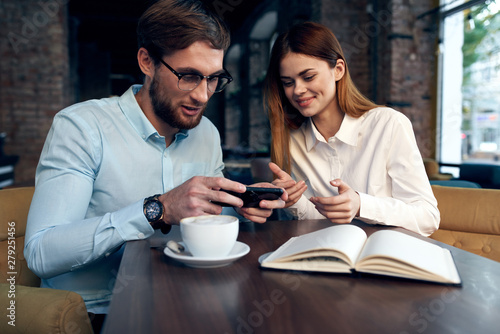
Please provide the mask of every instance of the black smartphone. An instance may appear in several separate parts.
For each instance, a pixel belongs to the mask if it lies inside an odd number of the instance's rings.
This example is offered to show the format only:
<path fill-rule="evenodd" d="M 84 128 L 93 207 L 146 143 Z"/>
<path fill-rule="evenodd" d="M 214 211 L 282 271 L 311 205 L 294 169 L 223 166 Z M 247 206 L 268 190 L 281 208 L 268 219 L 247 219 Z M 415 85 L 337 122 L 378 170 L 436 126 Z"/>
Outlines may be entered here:
<path fill-rule="evenodd" d="M 276 200 L 280 198 L 284 191 L 280 188 L 253 187 L 247 187 L 247 190 L 243 193 L 237 193 L 232 191 L 221 189 L 221 191 L 224 191 L 234 196 L 242 199 L 244 203 L 242 207 L 259 207 L 259 202 L 262 200 Z M 223 206 L 232 206 L 226 203 L 214 202 L 212 203 Z"/>

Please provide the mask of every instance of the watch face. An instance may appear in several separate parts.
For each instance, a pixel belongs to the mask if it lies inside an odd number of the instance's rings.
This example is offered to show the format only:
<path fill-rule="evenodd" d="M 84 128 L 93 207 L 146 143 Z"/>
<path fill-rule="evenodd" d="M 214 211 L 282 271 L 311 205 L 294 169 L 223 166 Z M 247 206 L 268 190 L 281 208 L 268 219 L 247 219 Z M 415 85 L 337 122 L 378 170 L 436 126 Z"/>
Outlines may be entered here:
<path fill-rule="evenodd" d="M 162 212 L 161 204 L 157 201 L 151 201 L 147 203 L 145 210 L 145 214 L 148 220 L 153 222 L 161 218 Z"/>

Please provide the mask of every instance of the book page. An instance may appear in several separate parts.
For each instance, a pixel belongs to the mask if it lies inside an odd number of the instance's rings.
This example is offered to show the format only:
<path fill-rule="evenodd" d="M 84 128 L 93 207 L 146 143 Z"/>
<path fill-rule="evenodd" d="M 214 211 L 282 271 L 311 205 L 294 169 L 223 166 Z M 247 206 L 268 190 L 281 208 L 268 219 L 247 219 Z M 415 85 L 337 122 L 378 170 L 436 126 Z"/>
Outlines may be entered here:
<path fill-rule="evenodd" d="M 275 261 L 280 262 L 292 261 L 296 259 L 311 257 L 320 257 L 322 253 L 321 250 L 335 250 L 340 253 L 344 254 L 344 260 L 351 268 L 359 255 L 367 238 L 366 233 L 360 228 L 354 225 L 345 225 L 338 225 L 326 228 L 296 237 L 292 238 L 284 244 L 264 260 L 263 264 Z M 332 254 L 332 252 L 325 252 L 325 254 Z M 300 254 L 304 254 L 301 258 Z"/>
<path fill-rule="evenodd" d="M 439 246 L 398 231 L 384 230 L 373 233 L 368 240 L 359 258 L 355 269 L 361 272 L 366 272 L 421 279 L 451 283 L 460 283 L 460 279 L 450 252 L 446 249 Z"/>

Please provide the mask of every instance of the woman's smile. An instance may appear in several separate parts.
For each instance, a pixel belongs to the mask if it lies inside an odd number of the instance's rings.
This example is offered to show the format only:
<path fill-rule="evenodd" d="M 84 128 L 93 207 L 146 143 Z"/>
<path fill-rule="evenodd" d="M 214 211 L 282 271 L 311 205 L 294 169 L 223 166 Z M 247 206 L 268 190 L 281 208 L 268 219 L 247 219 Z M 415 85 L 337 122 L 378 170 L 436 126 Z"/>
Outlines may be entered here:
<path fill-rule="evenodd" d="M 296 100 L 297 104 L 301 107 L 306 107 L 310 105 L 314 100 L 316 98 L 312 97 L 307 97 L 309 98 L 301 98 Z"/>

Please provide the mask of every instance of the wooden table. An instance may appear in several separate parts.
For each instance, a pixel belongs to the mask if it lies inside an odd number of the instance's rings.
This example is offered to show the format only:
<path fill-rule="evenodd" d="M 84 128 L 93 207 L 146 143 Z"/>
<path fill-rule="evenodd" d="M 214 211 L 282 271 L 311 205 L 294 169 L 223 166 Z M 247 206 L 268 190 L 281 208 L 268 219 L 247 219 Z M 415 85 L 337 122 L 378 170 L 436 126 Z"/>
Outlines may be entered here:
<path fill-rule="evenodd" d="M 275 249 L 291 237 L 330 226 L 327 220 L 304 221 L 272 221 L 265 224 L 241 223 L 238 240 L 251 246 L 250 253 L 227 267 L 208 269 L 190 268 L 167 257 L 160 248 L 151 248 L 148 240 L 128 242 L 117 278 L 104 333 L 306 333 L 476 333 L 500 333 L 500 263 L 464 251 L 432 240 L 428 240 L 451 250 L 463 281 L 462 288 L 423 282 L 369 275 L 356 277 L 341 274 L 303 273 L 260 269 L 258 262 L 259 256 Z M 358 223 L 368 234 L 381 228 Z"/>

